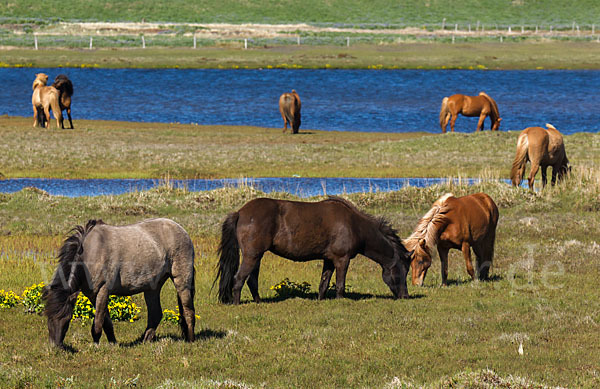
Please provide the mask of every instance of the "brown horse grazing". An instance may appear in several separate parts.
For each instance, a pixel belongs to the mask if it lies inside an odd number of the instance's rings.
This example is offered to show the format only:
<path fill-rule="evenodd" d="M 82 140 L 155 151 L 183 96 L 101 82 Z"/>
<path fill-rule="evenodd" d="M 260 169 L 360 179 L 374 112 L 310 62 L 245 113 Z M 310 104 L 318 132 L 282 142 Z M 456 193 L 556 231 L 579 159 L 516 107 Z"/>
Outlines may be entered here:
<path fill-rule="evenodd" d="M 531 161 L 531 170 L 528 179 L 529 188 L 533 191 L 535 175 L 540 167 L 542 171 L 542 184 L 545 188 L 547 181 L 547 166 L 553 166 L 551 183 L 554 185 L 557 178 L 560 180 L 571 170 L 565 149 L 562 136 L 556 128 L 550 124 L 546 124 L 547 130 L 540 127 L 531 127 L 527 128 L 521 132 L 518 138 L 516 155 L 511 170 L 511 178 L 513 186 L 519 186 L 523 177 L 524 177 L 527 161 Z"/>
<path fill-rule="evenodd" d="M 59 102 L 59 91 L 55 88 L 51 86 L 46 86 L 48 78 L 46 74 L 41 73 L 37 74 L 32 87 L 33 91 L 32 98 L 32 103 L 34 114 L 34 121 L 33 128 L 44 122 L 47 129 L 50 125 L 50 109 L 52 109 L 54 116 L 57 121 L 57 127 L 59 127 L 62 120 L 62 113 Z"/>
<path fill-rule="evenodd" d="M 288 122 L 292 129 L 293 134 L 297 134 L 301 123 L 301 101 L 299 96 L 295 90 L 290 93 L 285 93 L 280 96 L 279 103 L 279 109 L 281 114 L 284 121 L 284 125 L 283 134 L 287 131 Z"/>
<path fill-rule="evenodd" d="M 74 92 L 73 85 L 71 81 L 66 75 L 61 74 L 56 77 L 52 86 L 58 90 L 60 95 L 59 97 L 59 101 L 61 112 L 66 109 L 71 129 L 74 129 L 71 114 L 71 98 Z M 61 128 L 65 129 L 64 128 L 64 121 L 61 117 Z"/>
<path fill-rule="evenodd" d="M 448 193 L 436 201 L 428 212 L 421 219 L 412 235 L 403 242 L 409 250 L 413 250 L 412 261 L 412 285 L 422 285 L 428 269 L 432 262 L 432 249 L 437 245 L 442 267 L 442 285 L 447 285 L 448 263 L 448 253 L 451 248 L 461 250 L 465 259 L 467 271 L 473 280 L 475 275 L 471 259 L 471 246 L 477 258 L 477 272 L 480 280 L 487 279 L 493 259 L 496 227 L 499 215 L 497 207 L 493 200 L 484 192 L 457 198 Z"/>
<path fill-rule="evenodd" d="M 443 133 L 446 133 L 446 127 L 451 117 L 450 127 L 452 132 L 454 132 L 456 119 L 458 114 L 469 117 L 479 116 L 479 119 L 476 131 L 479 131 L 483 129 L 485 117 L 489 116 L 492 123 L 491 128 L 492 132 L 498 130 L 501 120 L 496 102 L 488 95 L 484 92 L 480 92 L 478 96 L 468 96 L 460 94 L 456 94 L 449 97 L 444 97 L 439 116 L 440 125 Z"/>
<path fill-rule="evenodd" d="M 59 251 L 59 264 L 51 282 L 43 291 L 50 340 L 52 344 L 63 348 L 63 342 L 71 320 L 77 296 L 81 292 L 94 304 L 96 312 L 91 331 L 94 342 L 99 343 L 103 329 L 110 343 L 117 342 L 108 310 L 108 301 L 111 294 L 127 296 L 143 292 L 148 311 L 148 321 L 143 340 L 148 342 L 154 338 L 156 329 L 163 317 L 160 302 L 160 291 L 165 281 L 169 278 L 173 281 L 177 293 L 180 317 L 179 323 L 186 341 L 193 341 L 195 320 L 194 307 L 194 247 L 188 234 L 180 225 L 169 219 L 149 219 L 136 224 L 124 226 L 111 226 L 95 220 L 89 220 L 85 227 L 76 226 Z"/>
<path fill-rule="evenodd" d="M 219 279 L 219 300 L 224 303 L 240 304 L 240 292 L 246 280 L 255 302 L 259 302 L 258 279 L 261 257 L 267 251 L 294 261 L 324 260 L 318 295 L 319 299 L 324 299 L 333 271 L 336 270 L 336 298 L 344 296 L 346 273 L 351 259 L 360 253 L 381 265 L 383 279 L 395 297 L 408 298 L 406 277 L 410 263 L 410 255 L 402 244 L 394 229 L 384 219 L 371 216 L 360 211 L 351 203 L 336 196 L 319 202 L 301 202 L 258 198 L 247 203 L 238 211 L 228 215 L 222 226 L 222 235 L 219 249 L 220 257 L 215 284 Z M 243 262 L 239 264 L 239 249 L 243 252 Z"/>

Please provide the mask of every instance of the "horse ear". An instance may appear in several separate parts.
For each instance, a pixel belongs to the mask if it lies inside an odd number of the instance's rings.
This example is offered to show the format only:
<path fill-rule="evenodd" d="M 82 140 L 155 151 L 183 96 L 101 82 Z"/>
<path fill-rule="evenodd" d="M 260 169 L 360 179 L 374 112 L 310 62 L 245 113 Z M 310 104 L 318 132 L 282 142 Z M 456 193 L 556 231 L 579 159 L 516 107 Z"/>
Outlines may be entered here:
<path fill-rule="evenodd" d="M 503 118 L 498 118 L 497 120 L 499 123 L 502 119 Z"/>
<path fill-rule="evenodd" d="M 426 247 L 426 240 L 424 239 L 420 239 L 419 242 L 419 246 L 423 249 L 427 248 Z"/>
<path fill-rule="evenodd" d="M 414 250 L 407 252 L 408 259 L 409 258 L 413 259 L 412 258 L 414 254 L 415 250 Z"/>

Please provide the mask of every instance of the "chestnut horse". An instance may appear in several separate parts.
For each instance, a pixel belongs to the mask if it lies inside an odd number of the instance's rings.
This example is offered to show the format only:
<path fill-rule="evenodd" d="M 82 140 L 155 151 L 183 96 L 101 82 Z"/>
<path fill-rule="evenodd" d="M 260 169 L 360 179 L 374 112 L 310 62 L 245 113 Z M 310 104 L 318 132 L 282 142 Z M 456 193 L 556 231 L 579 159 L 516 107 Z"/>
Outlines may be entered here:
<path fill-rule="evenodd" d="M 215 284 L 219 279 L 219 300 L 224 303 L 239 304 L 241 291 L 246 279 L 254 301 L 259 303 L 258 280 L 261 257 L 267 251 L 294 261 L 324 260 L 318 295 L 319 300 L 324 298 L 333 272 L 336 272 L 336 298 L 344 296 L 346 274 L 351 259 L 360 253 L 378 263 L 382 268 L 382 277 L 396 298 L 408 298 L 406 277 L 410 263 L 410 255 L 402 244 L 394 229 L 383 218 L 376 218 L 360 211 L 351 203 L 337 196 L 318 202 L 301 202 L 260 198 L 249 201 L 238 211 L 228 215 L 222 226 L 222 235 L 219 249 L 220 257 Z M 243 255 L 243 260 L 240 266 L 240 248 Z"/>
<path fill-rule="evenodd" d="M 468 117 L 474 117 L 479 116 L 479 119 L 476 131 L 484 130 L 484 120 L 488 115 L 492 123 L 491 128 L 492 132 L 498 130 L 501 120 L 496 102 L 488 95 L 484 92 L 480 92 L 478 96 L 469 96 L 458 94 L 443 98 L 442 104 L 439 116 L 440 125 L 443 133 L 446 133 L 446 128 L 451 117 L 450 125 L 453 133 L 458 113 Z"/>
<path fill-rule="evenodd" d="M 569 162 L 567 158 L 562 135 L 555 127 L 550 124 L 546 124 L 547 130 L 540 127 L 531 127 L 527 128 L 521 132 L 518 138 L 516 155 L 511 170 L 511 178 L 513 186 L 519 186 L 525 173 L 527 161 L 531 161 L 531 170 L 528 179 L 529 188 L 533 191 L 535 176 L 541 166 L 542 176 L 542 186 L 545 187 L 547 182 L 547 167 L 552 165 L 552 177 L 551 182 L 553 186 L 557 179 L 560 181 L 570 170 Z"/>
<path fill-rule="evenodd" d="M 288 123 L 292 128 L 293 134 L 297 134 L 301 123 L 301 101 L 296 91 L 293 89 L 291 93 L 285 93 L 280 96 L 279 103 L 279 109 L 281 114 L 284 121 L 284 127 L 283 132 L 284 134 L 287 130 Z"/>
<path fill-rule="evenodd" d="M 71 114 L 71 98 L 73 94 L 73 85 L 70 79 L 65 75 L 61 74 L 56 77 L 52 86 L 58 90 L 60 95 L 59 97 L 59 101 L 61 112 L 66 109 L 71 129 L 74 129 Z M 64 128 L 64 120 L 61 119 L 61 128 L 65 129 Z"/>
<path fill-rule="evenodd" d="M 476 268 L 479 280 L 487 279 L 493 259 L 496 228 L 499 216 L 497 207 L 493 200 L 484 192 L 457 198 L 449 193 L 438 199 L 420 221 L 412 235 L 403 241 L 408 250 L 412 250 L 412 285 L 422 285 L 428 269 L 432 262 L 432 251 L 436 244 L 441 262 L 442 285 L 447 285 L 448 265 L 448 253 L 451 248 L 461 250 L 465 259 L 468 274 L 474 279 L 475 273 L 472 265 L 470 248 L 472 247 L 477 259 Z"/>
<path fill-rule="evenodd" d="M 62 121 L 62 113 L 59 102 L 59 91 L 55 88 L 51 86 L 46 86 L 48 78 L 47 74 L 41 73 L 37 74 L 32 86 L 33 91 L 32 98 L 32 103 L 34 114 L 34 122 L 33 127 L 37 127 L 40 123 L 43 127 L 45 122 L 45 128 L 50 128 L 50 109 L 52 109 L 55 118 L 57 122 L 57 127 L 59 127 Z"/>
<path fill-rule="evenodd" d="M 181 226 L 172 220 L 159 218 L 125 226 L 111 226 L 92 219 L 84 226 L 76 226 L 59 251 L 59 264 L 51 282 L 43 291 L 50 341 L 56 346 L 64 347 L 63 342 L 71 320 L 78 294 L 82 292 L 94 304 L 96 311 L 91 331 L 94 342 L 99 343 L 103 329 L 110 343 L 116 342 L 112 323 L 108 310 L 109 294 L 127 296 L 143 292 L 148 310 L 148 323 L 142 339 L 147 342 L 154 338 L 156 329 L 162 318 L 162 310 L 160 302 L 160 290 L 169 277 L 174 283 L 179 307 L 180 318 L 179 323 L 186 341 L 193 341 L 195 320 L 194 301 L 194 247 L 189 235 Z"/>

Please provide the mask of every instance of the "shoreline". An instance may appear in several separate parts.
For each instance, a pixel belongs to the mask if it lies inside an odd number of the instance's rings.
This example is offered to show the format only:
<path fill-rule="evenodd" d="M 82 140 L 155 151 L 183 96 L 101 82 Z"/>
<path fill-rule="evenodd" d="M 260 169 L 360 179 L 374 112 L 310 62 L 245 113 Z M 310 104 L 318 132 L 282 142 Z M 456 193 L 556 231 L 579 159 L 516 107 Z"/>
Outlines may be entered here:
<path fill-rule="evenodd" d="M 243 48 L 243 44 L 199 47 L 195 49 L 191 47 L 104 48 L 79 48 L 67 49 L 41 46 L 39 50 L 31 48 L 0 47 L 0 67 L 18 68 L 24 67 L 111 68 L 140 68 L 151 69 L 170 68 L 193 69 L 415 69 L 518 70 L 557 70 L 561 69 L 576 70 L 600 70 L 600 44 L 593 42 L 550 41 L 542 42 L 502 43 L 498 42 L 456 43 L 405 42 L 393 44 L 356 44 L 349 47 L 341 46 L 279 45 Z"/>

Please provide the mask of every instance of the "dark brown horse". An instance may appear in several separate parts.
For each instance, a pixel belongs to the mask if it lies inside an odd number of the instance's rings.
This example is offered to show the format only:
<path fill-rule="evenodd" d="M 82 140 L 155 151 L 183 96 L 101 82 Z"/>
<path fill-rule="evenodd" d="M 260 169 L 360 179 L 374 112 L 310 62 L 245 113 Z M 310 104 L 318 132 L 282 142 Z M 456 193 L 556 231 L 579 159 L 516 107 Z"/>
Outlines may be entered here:
<path fill-rule="evenodd" d="M 279 109 L 281 114 L 284 121 L 284 127 L 283 132 L 286 133 L 288 124 L 292 127 L 293 134 L 297 134 L 301 123 L 301 101 L 296 91 L 293 89 L 291 93 L 285 93 L 280 96 L 279 103 Z"/>
<path fill-rule="evenodd" d="M 336 295 L 339 299 L 344 295 L 346 275 L 350 260 L 360 253 L 381 265 L 383 278 L 395 297 L 408 298 L 406 277 L 410 263 L 410 255 L 402 244 L 394 229 L 384 219 L 371 216 L 359 211 L 352 203 L 337 197 L 331 197 L 321 202 L 299 202 L 261 198 L 250 201 L 237 212 L 229 214 L 223 224 L 217 277 L 215 281 L 219 280 L 219 300 L 224 303 L 240 303 L 241 290 L 247 278 L 254 301 L 259 302 L 258 279 L 261 257 L 267 251 L 294 261 L 324 260 L 318 295 L 320 299 L 324 299 L 333 271 L 336 270 Z M 243 254 L 243 260 L 240 267 L 240 248 Z"/>
<path fill-rule="evenodd" d="M 74 129 L 71 114 L 71 98 L 74 91 L 72 82 L 65 74 L 61 74 L 56 77 L 52 86 L 58 90 L 60 95 L 59 98 L 59 103 L 61 111 L 66 110 L 68 117 L 71 129 Z M 61 116 L 61 126 L 64 130 L 64 121 Z"/>
<path fill-rule="evenodd" d="M 454 132 L 456 119 L 458 114 L 469 117 L 474 117 L 479 116 L 479 119 L 476 131 L 479 131 L 483 129 L 485 117 L 489 116 L 492 123 L 491 128 L 492 131 L 498 130 L 501 120 L 496 102 L 488 95 L 484 92 L 480 92 L 478 96 L 468 96 L 460 94 L 456 94 L 449 97 L 444 97 L 439 116 L 440 125 L 443 133 L 446 133 L 446 129 L 449 119 L 450 121 L 451 131 Z"/>
<path fill-rule="evenodd" d="M 168 219 L 150 219 L 139 223 L 125 226 L 111 226 L 95 220 L 89 220 L 85 227 L 76 226 L 59 251 L 59 264 L 51 282 L 43 291 L 50 340 L 55 346 L 63 347 L 63 342 L 71 320 L 77 296 L 81 292 L 94 304 L 96 312 L 91 332 L 94 342 L 98 343 L 104 329 L 109 342 L 117 342 L 108 310 L 109 294 L 127 296 L 143 292 L 148 310 L 148 321 L 143 340 L 148 342 L 154 338 L 156 329 L 162 318 L 160 291 L 165 281 L 171 277 L 177 291 L 181 328 L 186 341 L 193 341 L 195 320 L 194 307 L 194 250 L 192 242 L 186 231 L 178 224 Z"/>

